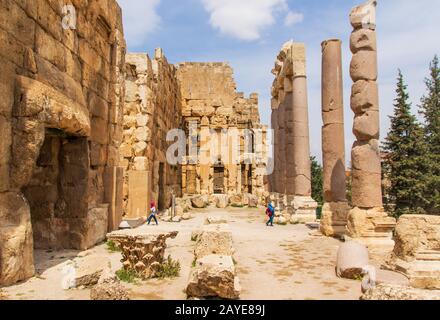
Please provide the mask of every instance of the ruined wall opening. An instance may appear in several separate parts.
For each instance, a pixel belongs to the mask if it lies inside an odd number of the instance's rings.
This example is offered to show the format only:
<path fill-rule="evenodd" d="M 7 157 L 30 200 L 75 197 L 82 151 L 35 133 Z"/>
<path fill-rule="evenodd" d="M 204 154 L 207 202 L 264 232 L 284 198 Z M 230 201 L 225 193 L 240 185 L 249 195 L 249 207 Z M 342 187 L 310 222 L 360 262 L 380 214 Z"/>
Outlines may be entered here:
<path fill-rule="evenodd" d="M 87 138 L 71 137 L 61 130 L 53 129 L 45 129 L 45 137 L 31 180 L 22 190 L 30 206 L 35 249 L 74 249 L 77 245 L 71 229 L 72 223 L 79 223 L 77 219 L 87 216 L 87 205 L 85 201 L 87 192 L 87 172 L 88 168 L 87 155 Z"/>
<path fill-rule="evenodd" d="M 158 207 L 159 211 L 161 211 L 167 209 L 166 197 L 165 188 L 165 167 L 164 163 L 160 163 L 159 166 L 159 172 L 158 191 Z"/>
<path fill-rule="evenodd" d="M 225 192 L 225 187 L 224 189 L 225 182 L 224 184 L 225 176 L 225 170 L 224 166 L 220 165 L 214 167 L 214 194 L 224 194 Z"/>

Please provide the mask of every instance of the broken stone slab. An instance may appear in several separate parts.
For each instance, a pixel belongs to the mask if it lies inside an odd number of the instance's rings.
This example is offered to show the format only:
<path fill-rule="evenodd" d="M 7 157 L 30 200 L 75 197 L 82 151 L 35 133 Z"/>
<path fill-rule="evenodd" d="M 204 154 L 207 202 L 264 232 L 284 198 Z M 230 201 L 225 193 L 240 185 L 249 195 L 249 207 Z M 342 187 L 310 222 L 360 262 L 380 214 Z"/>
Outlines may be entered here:
<path fill-rule="evenodd" d="M 103 301 L 108 300 L 108 301 L 129 300 L 128 292 L 121 284 L 117 276 L 109 269 L 103 270 L 103 272 L 97 284 L 91 289 L 90 296 L 91 300 L 99 300 Z"/>
<path fill-rule="evenodd" d="M 128 271 L 135 271 L 142 279 L 148 279 L 154 277 L 159 267 L 163 263 L 166 246 L 166 240 L 170 238 L 173 239 L 177 237 L 178 232 L 164 232 L 142 233 L 136 230 L 125 230 L 113 232 L 107 235 L 108 240 L 115 241 L 121 250 L 123 268 Z"/>
<path fill-rule="evenodd" d="M 394 300 L 398 301 L 419 300 L 440 300 L 440 291 L 434 291 L 418 289 L 406 286 L 402 286 L 390 284 L 380 284 L 375 287 L 369 290 L 363 295 L 360 298 L 360 300 Z"/>
<path fill-rule="evenodd" d="M 110 260 L 103 256 L 89 256 L 80 259 L 76 259 L 75 264 L 76 264 L 75 271 L 75 287 L 90 287 L 97 284 L 102 274 L 105 269 L 109 268 L 110 264 Z"/>
<path fill-rule="evenodd" d="M 121 224 L 120 228 L 123 227 L 123 229 L 127 229 L 127 225 L 130 227 L 128 228 L 134 229 L 139 227 L 145 223 L 146 221 L 146 219 L 142 217 L 138 218 L 124 218 Z"/>
<path fill-rule="evenodd" d="M 224 299 L 239 299 L 241 289 L 238 277 L 236 276 L 236 272 L 233 260 L 231 256 L 215 255 L 208 255 L 197 261 L 197 264 L 195 268 L 191 273 L 188 285 L 186 291 L 188 297 L 203 298 L 214 298 L 216 297 Z"/>
<path fill-rule="evenodd" d="M 337 254 L 336 271 L 337 276 L 341 278 L 354 279 L 361 277 L 364 272 L 363 269 L 369 265 L 369 254 L 368 250 L 366 246 L 354 241 L 343 243 L 340 247 Z"/>
<path fill-rule="evenodd" d="M 194 252 L 196 260 L 204 257 L 205 256 L 214 254 L 221 255 L 233 255 L 234 251 L 233 247 L 232 232 L 227 224 L 215 224 L 213 225 L 205 225 L 202 229 L 200 234 L 197 238 L 197 241 Z"/>
<path fill-rule="evenodd" d="M 210 216 L 208 217 L 207 217 L 204 224 L 206 225 L 219 224 L 226 224 L 228 223 L 228 219 L 224 216 Z"/>

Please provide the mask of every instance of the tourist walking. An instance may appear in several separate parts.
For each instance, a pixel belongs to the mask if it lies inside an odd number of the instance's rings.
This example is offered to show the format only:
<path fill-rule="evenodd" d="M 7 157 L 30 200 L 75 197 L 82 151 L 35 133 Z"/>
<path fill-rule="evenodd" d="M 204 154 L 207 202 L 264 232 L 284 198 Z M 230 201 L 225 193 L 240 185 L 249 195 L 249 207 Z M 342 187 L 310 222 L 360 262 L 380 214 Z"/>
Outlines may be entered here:
<path fill-rule="evenodd" d="M 266 214 L 268 217 L 269 218 L 266 224 L 266 226 L 274 226 L 273 224 L 275 216 L 275 210 L 273 205 L 271 204 L 273 203 L 269 203 L 269 204 L 266 210 Z"/>
<path fill-rule="evenodd" d="M 158 221 L 156 216 L 157 212 L 157 210 L 156 205 L 154 201 L 151 201 L 150 208 L 150 214 L 148 218 L 148 225 L 150 225 L 151 221 L 151 220 L 155 219 L 153 220 L 157 223 L 155 224 L 158 225 Z"/>

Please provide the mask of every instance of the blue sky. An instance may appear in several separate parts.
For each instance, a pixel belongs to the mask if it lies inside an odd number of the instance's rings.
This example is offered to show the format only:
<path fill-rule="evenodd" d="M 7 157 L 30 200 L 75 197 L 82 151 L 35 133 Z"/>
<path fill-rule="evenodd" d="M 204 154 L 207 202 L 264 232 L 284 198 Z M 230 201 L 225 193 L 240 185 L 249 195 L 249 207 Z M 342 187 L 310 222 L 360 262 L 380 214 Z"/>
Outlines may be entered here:
<path fill-rule="evenodd" d="M 354 139 L 352 132 L 352 114 L 349 102 L 351 82 L 349 75 L 349 67 L 351 56 L 348 45 L 351 28 L 348 18 L 349 10 L 362 1 L 346 0 L 117 0 L 123 9 L 125 33 L 129 52 L 146 52 L 152 54 L 157 46 L 163 48 L 169 61 L 175 63 L 186 61 L 225 61 L 230 63 L 234 69 L 238 89 L 247 95 L 254 91 L 260 93 L 260 112 L 264 123 L 269 124 L 270 114 L 270 87 L 274 78 L 270 72 L 282 44 L 291 39 L 306 43 L 308 71 L 311 150 L 314 155 L 321 157 L 321 41 L 336 37 L 343 41 L 343 53 L 347 157 L 349 163 L 349 152 Z M 428 64 L 435 54 L 440 54 L 440 42 L 438 34 L 440 27 L 440 0 L 379 0 L 377 22 L 378 26 L 379 76 L 382 137 L 386 135 L 389 125 L 388 116 L 392 114 L 397 69 L 401 68 L 408 83 L 414 111 L 424 91 L 423 79 L 428 73 Z"/>

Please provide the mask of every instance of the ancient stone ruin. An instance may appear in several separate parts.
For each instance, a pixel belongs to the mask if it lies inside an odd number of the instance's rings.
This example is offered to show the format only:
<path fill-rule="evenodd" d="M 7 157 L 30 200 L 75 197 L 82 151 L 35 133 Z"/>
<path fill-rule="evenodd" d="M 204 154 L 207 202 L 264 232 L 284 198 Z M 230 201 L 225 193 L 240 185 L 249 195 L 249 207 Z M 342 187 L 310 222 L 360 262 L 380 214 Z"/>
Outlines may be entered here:
<path fill-rule="evenodd" d="M 118 169 L 119 161 L 118 150 L 122 137 L 122 110 L 124 98 L 124 68 L 125 44 L 122 25 L 121 10 L 115 1 L 75 1 L 78 22 L 76 30 L 62 27 L 62 8 L 57 1 L 8 1 L 0 3 L 0 37 L 2 41 L 0 48 L 0 131 L 2 138 L 0 144 L 0 285 L 12 284 L 34 275 L 33 249 L 86 249 L 105 239 L 106 233 L 118 225 L 122 215 L 119 193 L 122 189 L 122 171 Z"/>
<path fill-rule="evenodd" d="M 388 216 L 383 207 L 382 196 L 381 159 L 379 145 L 380 128 L 379 123 L 379 104 L 377 78 L 378 74 L 377 59 L 376 28 L 376 9 L 377 1 L 370 1 L 365 4 L 354 8 L 350 15 L 350 21 L 354 29 L 351 35 L 350 48 L 353 54 L 350 69 L 350 74 L 353 81 L 351 100 L 351 107 L 355 115 L 353 130 L 357 140 L 354 144 L 352 150 L 352 203 L 353 209 L 349 212 L 347 228 L 349 237 L 368 244 L 393 245 L 392 233 L 396 223 L 395 219 Z"/>
<path fill-rule="evenodd" d="M 264 186 L 264 176 L 266 172 L 266 164 L 267 152 L 266 137 L 267 127 L 260 124 L 260 118 L 258 108 L 258 94 L 252 93 L 249 98 L 245 98 L 243 93 L 237 93 L 232 68 L 226 63 L 180 63 L 178 67 L 177 74 L 181 92 L 184 129 L 187 137 L 188 152 L 182 166 L 182 193 L 188 195 L 206 195 L 211 196 L 210 202 L 219 202 L 217 195 L 226 195 L 230 198 L 237 195 L 250 194 L 258 197 L 258 203 L 265 203 Z M 193 152 L 195 146 L 201 150 L 198 154 Z"/>
<path fill-rule="evenodd" d="M 192 236 L 193 240 L 196 241 L 194 252 L 195 257 L 194 261 L 194 265 L 190 275 L 186 291 L 189 298 L 210 298 L 239 299 L 241 289 L 239 279 L 236 273 L 235 263 L 233 257 L 234 250 L 233 247 L 232 233 L 224 218 L 209 217 L 200 231 Z"/>
<path fill-rule="evenodd" d="M 440 216 L 418 215 L 404 215 L 399 218 L 396 228 L 395 235 L 395 240 L 396 244 L 391 259 L 389 263 L 389 267 L 404 274 L 409 278 L 411 286 L 417 288 L 435 290 L 440 290 Z"/>
<path fill-rule="evenodd" d="M 164 260 L 167 239 L 171 238 L 172 239 L 176 238 L 178 232 L 160 233 L 137 233 L 132 230 L 126 230 L 122 231 L 116 231 L 107 235 L 107 239 L 116 243 L 121 250 L 123 268 L 127 271 L 133 271 L 143 279 L 148 279 L 156 276 L 158 270 Z"/>
<path fill-rule="evenodd" d="M 322 137 L 323 169 L 324 180 L 323 185 L 325 202 L 323 207 L 320 227 L 323 234 L 327 236 L 341 236 L 346 233 L 347 217 L 350 208 L 346 198 L 346 183 L 345 150 L 344 115 L 343 93 L 341 41 L 335 39 L 322 42 L 322 116 L 323 120 Z"/>
<path fill-rule="evenodd" d="M 182 122 L 182 111 L 179 86 L 177 80 L 176 67 L 168 62 L 161 49 L 157 49 L 153 60 L 146 54 L 127 54 L 126 59 L 126 89 L 124 113 L 124 124 L 123 142 L 120 147 L 121 165 L 124 169 L 124 213 L 126 218 L 146 217 L 151 198 L 155 200 L 159 210 L 169 209 L 172 195 L 181 196 L 181 165 L 171 165 L 167 160 L 166 153 L 171 143 L 167 142 L 167 134 L 169 130 L 181 128 Z"/>
<path fill-rule="evenodd" d="M 316 212 L 317 204 L 311 197 L 311 171 L 308 114 L 305 44 L 287 42 L 283 47 L 276 60 L 275 67 L 271 72 L 276 76 L 272 88 L 272 127 L 274 131 L 274 172 L 270 178 L 270 184 L 271 198 L 275 203 L 285 220 L 295 223 L 300 222 L 312 222 L 316 220 Z"/>

